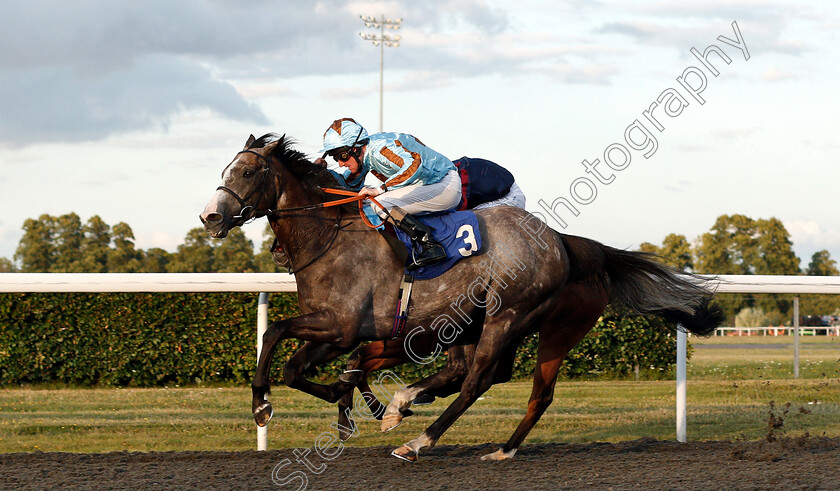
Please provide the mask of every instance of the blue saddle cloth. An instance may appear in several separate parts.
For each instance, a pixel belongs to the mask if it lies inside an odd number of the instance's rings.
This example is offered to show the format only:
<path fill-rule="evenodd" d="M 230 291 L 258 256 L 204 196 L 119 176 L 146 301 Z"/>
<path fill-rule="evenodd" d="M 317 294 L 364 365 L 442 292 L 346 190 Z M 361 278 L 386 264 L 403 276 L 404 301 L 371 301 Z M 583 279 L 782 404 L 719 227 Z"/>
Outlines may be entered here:
<path fill-rule="evenodd" d="M 432 229 L 432 237 L 441 243 L 446 251 L 447 257 L 437 263 L 420 268 L 412 272 L 415 279 L 432 279 L 446 272 L 461 259 L 478 253 L 482 246 L 482 241 L 477 218 L 472 211 L 457 211 L 415 216 L 419 220 Z M 409 251 L 409 257 L 406 263 L 410 264 L 412 251 L 419 251 L 419 246 L 414 246 L 410 238 L 399 228 L 395 227 L 396 235 L 406 246 Z"/>

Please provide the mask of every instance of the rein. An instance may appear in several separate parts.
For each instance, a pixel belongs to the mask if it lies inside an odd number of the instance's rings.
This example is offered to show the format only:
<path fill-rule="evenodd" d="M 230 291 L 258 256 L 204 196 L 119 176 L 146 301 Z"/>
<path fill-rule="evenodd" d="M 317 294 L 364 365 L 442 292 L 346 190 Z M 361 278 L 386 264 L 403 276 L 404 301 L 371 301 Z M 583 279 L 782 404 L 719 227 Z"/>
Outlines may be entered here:
<path fill-rule="evenodd" d="M 254 206 L 246 204 L 255 193 L 259 193 L 255 202 L 256 206 L 263 198 L 271 174 L 277 180 L 277 171 L 272 167 L 268 158 L 250 149 L 237 152 L 237 156 L 247 153 L 257 156 L 262 162 L 261 174 L 257 183 L 244 197 L 240 197 L 235 191 L 221 184 L 217 189 L 228 193 L 240 204 L 241 208 L 239 215 L 231 217 L 242 224 L 252 219 L 267 217 L 271 220 L 287 218 L 293 212 L 308 211 L 337 206 L 354 202 L 358 203 L 360 216 L 365 225 L 376 230 L 377 226 L 372 224 L 365 214 L 363 207 L 363 202 L 366 198 L 384 210 L 383 206 L 374 198 L 370 196 L 359 196 L 356 192 L 342 189 L 328 188 L 321 188 L 323 192 L 349 197 L 311 205 L 288 208 L 277 210 L 257 210 Z M 297 273 L 314 263 L 328 252 L 336 241 L 338 234 L 345 227 L 339 226 L 343 215 L 339 213 L 336 217 L 336 222 L 333 227 L 333 234 L 325 248 L 311 260 L 303 266 L 294 270 L 290 267 L 289 272 L 293 274 Z"/>
<path fill-rule="evenodd" d="M 312 205 L 278 210 L 267 210 L 264 212 L 256 212 L 263 216 L 268 216 L 269 218 L 282 219 L 285 212 L 302 211 L 306 211 L 336 206 L 352 202 L 358 202 L 360 215 L 365 224 L 369 227 L 374 229 L 378 227 L 370 222 L 364 213 L 362 201 L 365 199 L 369 199 L 377 205 L 383 207 L 375 199 L 369 196 L 358 196 L 356 192 L 339 189 L 331 188 L 322 188 L 322 190 L 328 193 L 352 197 Z M 349 224 L 342 228 L 339 224 L 341 220 L 341 212 L 336 216 L 336 222 L 333 227 L 334 232 L 329 242 L 325 248 L 311 260 L 303 266 L 297 269 L 289 268 L 289 273 L 294 274 L 298 273 L 307 267 L 314 263 L 329 251 L 337 238 L 339 232 Z"/>
<path fill-rule="evenodd" d="M 362 201 L 368 199 L 379 207 L 385 209 L 376 199 L 370 196 L 359 196 L 356 192 L 342 189 L 330 188 L 321 188 L 323 192 L 350 197 L 311 205 L 274 210 L 270 209 L 264 210 L 258 210 L 253 206 L 247 205 L 247 201 L 255 192 L 259 191 L 259 195 L 255 203 L 261 202 L 267 183 L 267 177 L 272 172 L 276 179 L 276 172 L 271 166 L 268 158 L 252 150 L 244 150 L 237 153 L 237 156 L 246 153 L 253 154 L 263 161 L 259 182 L 248 193 L 245 197 L 241 197 L 233 190 L 223 185 L 216 188 L 229 194 L 241 205 L 240 215 L 231 217 L 243 223 L 251 219 L 266 217 L 270 219 L 281 219 L 290 212 L 307 211 L 336 206 L 353 202 L 358 202 L 360 215 L 365 224 L 371 228 L 376 228 L 364 214 Z"/>

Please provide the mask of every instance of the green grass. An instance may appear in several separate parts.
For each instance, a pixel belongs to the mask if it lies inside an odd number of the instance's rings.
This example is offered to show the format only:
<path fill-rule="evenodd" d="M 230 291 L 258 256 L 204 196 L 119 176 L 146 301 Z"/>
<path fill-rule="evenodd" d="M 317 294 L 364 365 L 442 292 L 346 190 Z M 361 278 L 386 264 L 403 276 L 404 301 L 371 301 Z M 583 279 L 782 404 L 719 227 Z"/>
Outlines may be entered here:
<path fill-rule="evenodd" d="M 250 392 L 249 388 L 87 389 L 49 387 L 0 389 L 0 452 L 56 451 L 81 452 L 197 450 L 254 450 L 256 429 L 250 416 Z M 801 337 L 801 380 L 792 380 L 792 349 L 766 349 L 755 344 L 791 344 L 791 338 L 729 338 L 692 339 L 692 344 L 709 346 L 696 349 L 689 365 L 688 402 L 688 439 L 695 440 L 759 439 L 767 435 L 771 400 L 775 402 L 775 414 L 782 415 L 787 402 L 791 404 L 782 430 L 793 436 L 802 434 L 840 436 L 840 341 L 830 337 Z M 616 442 L 644 437 L 675 439 L 675 385 L 673 381 L 562 381 L 557 384 L 554 402 L 525 442 Z M 530 392 L 529 380 L 492 387 L 444 436 L 440 444 L 502 443 L 507 440 L 523 416 Z M 334 431 L 330 426 L 337 414 L 335 406 L 283 387 L 275 387 L 272 397 L 276 413 L 269 426 L 269 447 L 310 447 L 321 433 Z M 454 396 L 427 406 L 415 407 L 416 414 L 390 433 L 379 433 L 379 423 L 358 418 L 359 435 L 346 444 L 353 446 L 399 445 L 415 437 L 441 413 Z M 734 344 L 753 344 L 739 349 L 726 348 Z"/>
<path fill-rule="evenodd" d="M 793 375 L 793 338 L 789 336 L 721 336 L 708 338 L 691 338 L 691 343 L 695 349 L 688 366 L 688 380 L 754 380 L 791 379 Z M 800 379 L 823 379 L 840 377 L 840 338 L 833 336 L 800 336 Z M 779 348 L 767 348 L 768 344 Z"/>
<path fill-rule="evenodd" d="M 118 451 L 219 450 L 246 450 L 255 448 L 255 428 L 249 414 L 249 391 L 245 389 L 182 388 L 178 389 L 0 389 L 0 452 L 37 451 L 97 452 Z M 781 406 L 788 401 L 793 405 L 785 426 L 788 432 L 840 436 L 840 379 L 821 381 L 691 381 L 688 390 L 688 431 L 690 440 L 762 438 L 768 431 L 767 423 L 770 400 Z M 674 439 L 674 383 L 665 381 L 641 382 L 559 382 L 554 403 L 528 438 L 529 442 L 563 442 L 620 441 L 643 437 Z M 506 441 L 522 417 L 530 390 L 529 382 L 514 382 L 492 388 L 446 434 L 440 444 L 471 444 Z M 331 430 L 336 413 L 335 407 L 284 387 L 274 390 L 275 415 L 269 427 L 270 447 L 310 447 L 318 435 Z M 415 437 L 444 410 L 451 398 L 418 408 L 416 414 L 391 433 L 379 433 L 378 422 L 359 419 L 359 435 L 348 444 L 354 446 L 397 445 Z"/>

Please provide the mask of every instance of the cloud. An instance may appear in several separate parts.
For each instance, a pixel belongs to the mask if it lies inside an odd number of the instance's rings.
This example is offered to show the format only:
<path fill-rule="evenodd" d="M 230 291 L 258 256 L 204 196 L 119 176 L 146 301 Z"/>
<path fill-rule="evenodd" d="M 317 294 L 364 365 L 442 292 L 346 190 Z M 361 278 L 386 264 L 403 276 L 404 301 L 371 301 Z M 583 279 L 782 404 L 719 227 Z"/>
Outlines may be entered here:
<path fill-rule="evenodd" d="M 10 72 L 0 72 L 0 104 L 4 109 L 0 114 L 0 137 L 7 142 L 18 145 L 39 141 L 82 141 L 102 139 L 112 134 L 166 126 L 174 116 L 186 110 L 207 108 L 221 116 L 235 120 L 263 123 L 267 121 L 259 108 L 247 102 L 230 84 L 214 79 L 207 68 L 172 57 L 149 56 L 136 61 L 130 68 L 95 77 L 78 77 L 67 67 L 36 67 Z"/>
<path fill-rule="evenodd" d="M 320 97 L 326 100 L 330 100 L 351 99 L 379 92 L 378 91 L 378 86 L 369 86 L 367 87 L 340 87 L 325 89 L 320 93 Z"/>
<path fill-rule="evenodd" d="M 712 145 L 704 144 L 696 144 L 692 143 L 690 144 L 679 144 L 677 147 L 678 150 L 682 152 L 702 152 L 710 150 L 716 148 Z"/>
<path fill-rule="evenodd" d="M 660 47 L 669 47 L 682 51 L 692 47 L 700 49 L 711 43 L 719 43 L 716 38 L 720 35 L 733 39 L 737 38 L 730 24 L 736 20 L 749 52 L 771 53 L 798 56 L 815 49 L 804 40 L 787 38 L 787 29 L 792 20 L 818 21 L 822 16 L 810 6 L 795 9 L 778 3 L 760 0 L 739 2 L 718 0 L 705 2 L 659 2 L 631 4 L 620 17 L 631 19 L 605 23 L 592 31 L 601 34 L 615 34 L 627 36 L 642 44 Z"/>
<path fill-rule="evenodd" d="M 783 72 L 777 69 L 772 68 L 764 71 L 761 75 L 761 79 L 765 81 L 772 82 L 777 82 L 786 80 L 790 80 L 799 79 L 799 76 L 794 73 L 788 72 Z"/>
<path fill-rule="evenodd" d="M 653 39 L 660 35 L 667 30 L 665 27 L 647 22 L 612 22 L 603 25 L 593 32 L 603 34 L 620 34 L 639 39 Z"/>
<path fill-rule="evenodd" d="M 721 129 L 716 129 L 711 131 L 711 134 L 718 138 L 730 140 L 747 138 L 753 134 L 759 129 L 756 128 L 725 128 Z"/>
<path fill-rule="evenodd" d="M 268 83 L 256 84 L 248 84 L 236 85 L 236 91 L 246 99 L 257 99 L 269 97 L 286 97 L 298 95 L 297 91 L 291 88 Z"/>
<path fill-rule="evenodd" d="M 184 236 L 177 236 L 171 233 L 159 230 L 143 231 L 134 230 L 135 238 L 135 244 L 136 248 L 146 250 L 153 248 L 160 248 L 171 252 L 175 252 L 178 245 L 182 244 L 184 240 Z"/>
<path fill-rule="evenodd" d="M 248 3 L 247 8 L 235 3 L 188 0 L 173 3 L 160 0 L 133 2 L 87 1 L 82 6 L 56 0 L 0 3 L 0 93 L 0 142 L 17 146 L 46 141 L 95 141 L 118 133 L 166 127 L 173 117 L 186 110 L 209 109 L 218 116 L 229 119 L 264 124 L 268 119 L 227 81 L 239 76 L 252 81 L 278 70 L 302 74 L 308 71 L 330 69 L 318 52 L 337 54 L 349 50 L 325 33 L 353 35 L 353 28 L 345 22 L 346 14 L 337 4 L 319 16 L 311 14 L 317 3 L 301 2 L 293 8 L 274 8 L 274 2 Z"/>
<path fill-rule="evenodd" d="M 784 224 L 790 235 L 793 242 L 798 250 L 816 251 L 825 249 L 835 251 L 840 250 L 840 232 L 832 230 L 825 231 L 819 223 L 812 220 L 796 220 L 786 221 Z M 803 263 L 806 264 L 810 258 L 810 253 L 807 257 L 803 257 Z"/>
<path fill-rule="evenodd" d="M 0 99 L 0 144 L 20 146 L 47 141 L 94 141 L 125 132 L 164 128 L 184 111 L 207 110 L 226 119 L 262 124 L 267 123 L 265 115 L 250 100 L 291 93 L 276 84 L 277 79 L 316 75 L 365 73 L 378 68 L 370 46 L 358 41 L 357 32 L 364 28 L 358 14 L 387 9 L 401 11 L 425 31 L 443 31 L 453 23 L 484 33 L 502 32 L 508 25 L 507 14 L 479 0 L 435 2 L 341 2 L 334 0 L 288 2 L 281 7 L 270 1 L 248 3 L 150 0 L 142 2 L 114 2 L 107 0 L 90 0 L 81 5 L 55 0 L 0 3 Z M 427 56 L 393 59 L 392 68 L 404 66 L 422 70 L 435 64 L 435 52 Z M 453 64 L 463 57 L 455 55 Z"/>

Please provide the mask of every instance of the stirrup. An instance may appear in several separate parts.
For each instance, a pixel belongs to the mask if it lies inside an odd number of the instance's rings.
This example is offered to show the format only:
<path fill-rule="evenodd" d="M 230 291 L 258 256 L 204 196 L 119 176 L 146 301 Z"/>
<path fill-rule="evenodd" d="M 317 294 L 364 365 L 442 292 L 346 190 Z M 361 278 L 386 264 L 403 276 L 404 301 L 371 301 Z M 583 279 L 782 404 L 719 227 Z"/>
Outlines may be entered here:
<path fill-rule="evenodd" d="M 411 261 L 406 267 L 409 272 L 438 262 L 446 258 L 447 256 L 443 246 L 435 242 L 431 244 L 420 241 L 419 244 L 422 249 L 419 254 L 415 255 L 413 250 L 410 257 Z"/>

